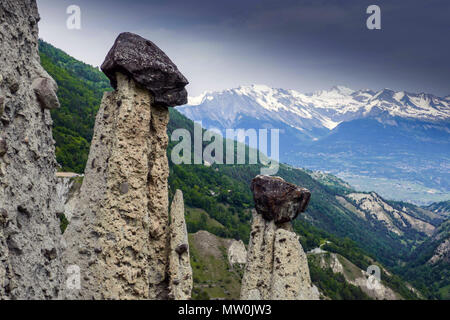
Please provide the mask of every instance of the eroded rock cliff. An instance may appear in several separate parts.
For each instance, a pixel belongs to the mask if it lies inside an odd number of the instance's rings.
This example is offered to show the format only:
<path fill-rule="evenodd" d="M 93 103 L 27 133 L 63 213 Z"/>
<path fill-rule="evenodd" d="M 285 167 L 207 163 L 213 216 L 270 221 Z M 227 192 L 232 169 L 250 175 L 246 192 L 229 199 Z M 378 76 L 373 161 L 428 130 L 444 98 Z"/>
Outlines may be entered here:
<path fill-rule="evenodd" d="M 170 281 L 169 288 L 169 297 L 172 299 L 181 300 L 185 300 L 190 298 L 193 285 L 192 269 L 190 263 L 190 259 L 187 228 L 185 221 L 185 214 L 183 197 L 183 193 L 179 190 L 177 190 L 171 205 L 170 218 L 171 218 L 170 227 L 170 242 L 169 265 L 169 277 Z"/>
<path fill-rule="evenodd" d="M 119 36 L 102 67 L 111 80 L 116 90 L 105 94 L 97 116 L 90 153 L 78 201 L 78 212 L 73 212 L 71 223 L 66 231 L 67 247 L 65 265 L 79 265 L 81 273 L 81 290 L 67 290 L 66 296 L 70 298 L 93 299 L 189 299 L 192 283 L 187 246 L 182 195 L 177 193 L 173 207 L 173 226 L 169 224 L 168 176 L 169 170 L 166 152 L 168 141 L 166 130 L 170 115 L 166 104 L 155 103 L 155 92 L 166 102 L 184 102 L 182 98 L 172 99 L 176 92 L 185 91 L 179 82 L 168 81 L 181 74 L 167 56 L 152 43 L 136 35 L 126 33 Z M 152 84 L 152 91 L 149 90 L 149 79 L 160 79 Z M 139 63 L 149 63 L 153 68 L 139 67 Z M 135 63 L 125 63 L 121 57 L 129 58 Z M 179 258 L 176 265 L 174 255 L 174 249 Z M 142 50 L 146 46 L 150 46 L 152 50 Z M 171 248 L 175 242 L 177 248 Z"/>
<path fill-rule="evenodd" d="M 51 129 L 52 121 L 49 109 L 59 108 L 59 103 L 56 94 L 57 85 L 40 65 L 38 50 L 38 26 L 39 16 L 35 0 L 1 0 L 0 5 L 0 187 L 0 299 L 54 299 L 59 297 L 61 286 L 64 280 L 64 272 L 61 261 L 61 241 L 57 208 L 55 171 L 57 166 Z"/>
<path fill-rule="evenodd" d="M 279 177 L 257 176 L 252 182 L 256 210 L 253 211 L 252 226 L 247 257 L 247 263 L 242 283 L 241 294 L 241 299 L 246 300 L 313 300 L 319 298 L 319 293 L 312 285 L 306 256 L 302 248 L 297 235 L 292 230 L 291 221 L 301 212 L 305 210 L 308 204 L 310 196 L 309 191 L 286 182 Z"/>

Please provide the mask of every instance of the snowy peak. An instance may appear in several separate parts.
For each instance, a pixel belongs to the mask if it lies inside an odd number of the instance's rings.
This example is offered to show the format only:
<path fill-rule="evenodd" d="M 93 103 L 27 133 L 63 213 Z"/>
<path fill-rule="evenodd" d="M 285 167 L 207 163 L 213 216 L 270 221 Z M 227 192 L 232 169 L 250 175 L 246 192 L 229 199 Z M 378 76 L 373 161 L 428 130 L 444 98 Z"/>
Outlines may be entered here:
<path fill-rule="evenodd" d="M 342 122 L 366 117 L 377 116 L 381 113 L 390 116 L 418 119 L 426 121 L 446 121 L 450 119 L 450 97 L 442 98 L 426 93 L 411 93 L 389 89 L 383 89 L 376 92 L 369 89 L 359 90 L 354 90 L 344 86 L 335 86 L 330 89 L 307 94 L 298 91 L 273 88 L 266 85 L 259 85 L 255 84 L 236 88 L 213 92 L 206 92 L 196 97 L 190 97 L 188 105 L 178 108 L 179 111 L 194 121 L 212 121 L 216 127 L 233 128 L 244 118 L 267 123 L 282 123 L 303 132 L 311 132 L 317 129 L 332 130 Z"/>
<path fill-rule="evenodd" d="M 354 93 L 355 92 L 354 90 L 349 88 L 345 86 L 333 86 L 331 90 L 332 91 L 345 95 L 350 95 Z"/>

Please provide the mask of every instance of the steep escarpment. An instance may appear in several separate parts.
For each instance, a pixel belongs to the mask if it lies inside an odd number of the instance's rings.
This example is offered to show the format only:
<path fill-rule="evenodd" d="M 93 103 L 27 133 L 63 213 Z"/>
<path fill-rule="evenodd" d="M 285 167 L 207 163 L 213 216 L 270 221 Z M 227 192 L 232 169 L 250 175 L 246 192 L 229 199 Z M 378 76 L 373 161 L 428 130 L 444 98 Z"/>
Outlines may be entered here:
<path fill-rule="evenodd" d="M 174 200 L 171 226 L 169 222 L 168 176 L 169 171 L 166 153 L 168 141 L 166 130 L 169 117 L 168 103 L 183 103 L 184 86 L 179 87 L 181 82 L 173 80 L 183 76 L 165 54 L 151 42 L 133 34 L 120 34 L 102 67 L 111 80 L 116 90 L 105 94 L 97 116 L 93 139 L 83 183 L 78 200 L 78 212 L 72 212 L 72 219 L 66 235 L 68 249 L 64 259 L 67 265 L 79 265 L 82 276 L 81 290 L 68 290 L 67 297 L 86 299 L 189 299 L 192 285 L 182 194 L 178 192 Z M 159 103 L 155 104 L 154 89 L 159 86 Z M 139 63 L 146 64 L 139 70 Z M 175 94 L 181 90 L 180 97 Z M 174 101 L 172 94 L 178 97 Z"/>
<path fill-rule="evenodd" d="M 40 65 L 38 50 L 38 26 L 39 16 L 35 0 L 25 0 L 19 1 L 6 0 L 0 2 L 0 186 L 0 299 L 54 299 L 59 297 L 64 274 L 61 262 L 61 250 L 58 216 L 60 209 L 56 200 L 56 187 L 55 172 L 57 166 L 51 128 L 52 124 L 50 109 L 59 108 L 59 103 L 56 95 L 57 85 Z"/>
<path fill-rule="evenodd" d="M 428 298 L 439 299 L 444 299 L 446 300 L 450 298 L 450 220 L 447 220 L 438 226 L 432 236 L 425 241 L 413 251 L 408 262 L 401 270 L 403 276 L 428 296 Z"/>
<path fill-rule="evenodd" d="M 344 280 L 343 282 L 347 288 L 341 290 L 339 293 L 343 295 L 342 299 L 349 299 L 349 297 L 345 296 L 346 292 L 359 291 L 358 299 L 369 298 L 379 300 L 399 300 L 404 298 L 376 277 L 361 269 L 339 254 L 323 251 L 321 252 L 312 252 L 308 253 L 308 257 L 311 267 L 320 267 L 326 275 L 328 270 L 331 270 L 333 281 L 335 278 L 339 285 L 340 280 Z M 318 277 L 317 284 L 325 296 L 330 299 L 338 299 L 334 296 L 327 297 L 328 289 L 324 284 L 324 281 Z"/>
<path fill-rule="evenodd" d="M 378 221 L 388 230 L 398 235 L 403 235 L 405 230 L 413 230 L 430 236 L 433 232 L 435 228 L 432 224 L 416 217 L 407 211 L 407 208 L 402 208 L 396 209 L 390 205 L 374 192 L 369 194 L 363 193 L 350 193 L 346 197 L 356 205 L 356 209 L 363 219 Z M 342 202 L 342 199 L 337 199 Z"/>
<path fill-rule="evenodd" d="M 242 283 L 241 299 L 248 300 L 311 300 L 319 298 L 319 293 L 316 288 L 312 286 L 309 271 L 307 259 L 297 236 L 293 231 L 290 221 L 296 218 L 299 213 L 305 211 L 311 195 L 309 191 L 286 182 L 279 177 L 257 176 L 252 182 L 252 189 L 254 196 L 256 210 L 253 213 L 252 229 L 250 239 L 246 267 Z"/>
<path fill-rule="evenodd" d="M 430 264 L 435 264 L 441 261 L 442 261 L 447 264 L 450 264 L 450 238 L 446 238 L 448 239 L 443 240 L 436 248 L 432 256 L 429 261 Z"/>

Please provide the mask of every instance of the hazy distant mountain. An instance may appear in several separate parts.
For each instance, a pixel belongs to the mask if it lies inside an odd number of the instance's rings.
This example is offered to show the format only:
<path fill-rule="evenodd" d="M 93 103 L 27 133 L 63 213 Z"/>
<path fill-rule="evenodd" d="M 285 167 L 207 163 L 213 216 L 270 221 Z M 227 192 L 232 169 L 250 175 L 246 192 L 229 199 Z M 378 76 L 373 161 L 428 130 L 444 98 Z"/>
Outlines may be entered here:
<path fill-rule="evenodd" d="M 450 197 L 450 176 L 449 172 L 450 146 L 450 97 L 443 98 L 424 93 L 396 92 L 387 88 L 376 92 L 368 89 L 355 91 L 346 87 L 338 86 L 326 91 L 320 91 L 310 94 L 303 94 L 294 90 L 275 89 L 262 85 L 252 85 L 216 92 L 208 92 L 189 100 L 189 105 L 178 107 L 179 111 L 192 120 L 202 121 L 204 127 L 221 129 L 234 128 L 280 128 L 280 156 L 282 161 L 298 166 L 319 170 L 326 170 L 345 178 L 362 189 L 375 190 L 385 197 L 422 203 L 446 200 Z M 374 180 L 382 178 L 389 181 Z"/>

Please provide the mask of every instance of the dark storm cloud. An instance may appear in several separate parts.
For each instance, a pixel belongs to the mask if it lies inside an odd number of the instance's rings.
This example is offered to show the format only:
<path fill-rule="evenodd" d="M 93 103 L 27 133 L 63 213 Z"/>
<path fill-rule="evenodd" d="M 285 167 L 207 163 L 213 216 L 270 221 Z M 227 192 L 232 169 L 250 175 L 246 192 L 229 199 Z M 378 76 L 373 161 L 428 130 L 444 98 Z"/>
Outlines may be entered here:
<path fill-rule="evenodd" d="M 430 92 L 440 95 L 450 94 L 450 42 L 448 36 L 450 29 L 450 0 L 369 1 L 361 0 L 268 1 L 262 0 L 196 1 L 136 1 L 38 0 L 42 16 L 41 33 L 43 38 L 77 57 L 95 65 L 99 65 L 118 33 L 124 31 L 136 32 L 154 41 L 169 54 L 192 83 L 189 87 L 191 94 L 197 94 L 204 90 L 214 90 L 237 86 L 241 84 L 262 83 L 277 87 L 292 88 L 305 92 L 341 84 L 356 88 L 366 87 L 376 89 L 387 87 L 401 90 Z M 65 28 L 65 8 L 71 4 L 78 4 L 82 10 L 82 31 L 70 31 Z M 382 15 L 382 30 L 367 30 L 366 25 L 366 8 L 372 4 L 380 5 Z"/>

